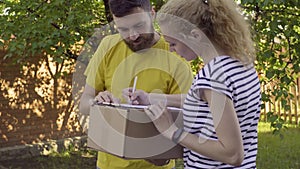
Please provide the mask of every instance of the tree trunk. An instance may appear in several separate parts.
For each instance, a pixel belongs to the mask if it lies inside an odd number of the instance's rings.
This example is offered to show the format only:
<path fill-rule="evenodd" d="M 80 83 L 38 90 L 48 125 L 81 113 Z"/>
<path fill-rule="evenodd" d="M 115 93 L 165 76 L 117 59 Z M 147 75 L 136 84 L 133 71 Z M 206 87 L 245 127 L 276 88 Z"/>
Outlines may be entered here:
<path fill-rule="evenodd" d="M 110 0 L 104 0 L 105 10 L 106 20 L 107 18 L 108 23 L 112 22 L 113 21 L 112 14 L 110 12 L 109 5 L 108 1 Z"/>

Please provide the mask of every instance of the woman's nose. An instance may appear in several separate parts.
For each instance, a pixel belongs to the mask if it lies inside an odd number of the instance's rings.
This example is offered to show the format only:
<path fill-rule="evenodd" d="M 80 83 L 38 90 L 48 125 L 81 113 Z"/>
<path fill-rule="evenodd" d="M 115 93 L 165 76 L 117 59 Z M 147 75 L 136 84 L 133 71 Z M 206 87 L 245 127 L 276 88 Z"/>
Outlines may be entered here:
<path fill-rule="evenodd" d="M 170 52 L 176 52 L 175 48 L 171 46 L 169 49 Z"/>

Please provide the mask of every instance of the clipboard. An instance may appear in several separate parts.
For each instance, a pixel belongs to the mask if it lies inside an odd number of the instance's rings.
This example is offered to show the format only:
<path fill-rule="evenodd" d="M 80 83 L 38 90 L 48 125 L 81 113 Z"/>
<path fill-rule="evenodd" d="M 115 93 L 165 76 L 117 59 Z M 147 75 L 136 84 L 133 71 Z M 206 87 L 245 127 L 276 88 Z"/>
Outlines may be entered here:
<path fill-rule="evenodd" d="M 146 105 L 139 105 L 125 104 L 113 103 L 103 102 L 101 103 L 95 102 L 94 105 L 105 106 L 109 106 L 118 108 L 131 109 L 145 109 L 149 107 Z M 176 111 L 178 112 L 183 110 L 181 108 L 173 107 L 168 106 L 167 109 L 170 111 Z"/>

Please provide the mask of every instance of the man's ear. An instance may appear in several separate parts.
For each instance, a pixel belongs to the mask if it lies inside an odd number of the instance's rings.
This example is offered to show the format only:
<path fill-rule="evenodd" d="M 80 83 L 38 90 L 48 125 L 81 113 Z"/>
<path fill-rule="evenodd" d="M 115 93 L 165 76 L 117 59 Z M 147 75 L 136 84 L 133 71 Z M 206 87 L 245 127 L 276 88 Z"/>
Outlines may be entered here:
<path fill-rule="evenodd" d="M 151 18 L 152 16 L 152 21 L 154 21 L 156 17 L 156 14 L 155 9 L 156 8 L 152 7 L 150 12 Z"/>

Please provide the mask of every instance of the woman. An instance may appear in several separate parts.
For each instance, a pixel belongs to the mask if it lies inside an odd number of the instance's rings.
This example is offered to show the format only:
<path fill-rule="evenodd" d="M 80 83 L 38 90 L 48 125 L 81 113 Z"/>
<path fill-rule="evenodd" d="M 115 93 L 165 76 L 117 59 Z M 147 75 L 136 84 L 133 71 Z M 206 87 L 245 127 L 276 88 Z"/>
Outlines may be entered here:
<path fill-rule="evenodd" d="M 195 77 L 192 85 L 182 105 L 180 97 L 173 95 L 148 94 L 143 91 L 138 90 L 133 93 L 129 90 L 124 90 L 124 95 L 130 98 L 133 104 L 149 104 L 154 101 L 167 99 L 163 102 L 155 103 L 145 110 L 147 114 L 153 121 L 157 129 L 167 138 L 185 147 L 184 150 L 184 165 L 185 169 L 192 168 L 256 168 L 257 142 L 257 129 L 260 113 L 261 98 L 259 78 L 254 67 L 255 55 L 255 51 L 248 24 L 238 10 L 237 6 L 233 0 L 191 0 L 187 1 L 177 0 L 169 0 L 162 8 L 157 17 L 162 32 L 166 40 L 170 45 L 170 50 L 176 52 L 189 61 L 195 59 L 200 55 L 203 60 L 204 66 Z M 178 128 L 174 123 L 170 113 L 166 110 L 165 106 L 177 106 L 183 108 L 184 128 Z"/>

